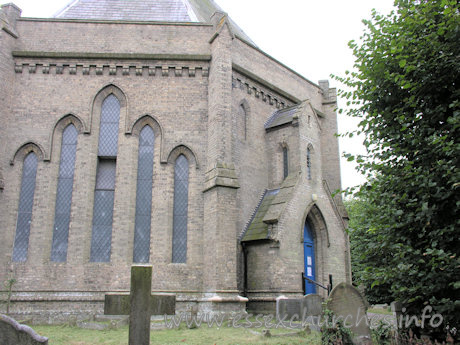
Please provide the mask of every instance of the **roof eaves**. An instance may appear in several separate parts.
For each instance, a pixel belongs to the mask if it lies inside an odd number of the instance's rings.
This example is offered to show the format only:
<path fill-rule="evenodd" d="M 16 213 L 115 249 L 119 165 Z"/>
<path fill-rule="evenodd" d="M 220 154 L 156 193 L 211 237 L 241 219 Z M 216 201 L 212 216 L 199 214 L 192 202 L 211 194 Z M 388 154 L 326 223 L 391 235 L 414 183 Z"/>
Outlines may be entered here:
<path fill-rule="evenodd" d="M 242 232 L 239 237 L 240 242 L 241 241 L 246 233 L 250 225 L 254 219 L 258 211 L 267 192 L 267 189 L 265 189 L 262 194 L 257 205 L 252 214 L 249 220 L 246 224 Z"/>

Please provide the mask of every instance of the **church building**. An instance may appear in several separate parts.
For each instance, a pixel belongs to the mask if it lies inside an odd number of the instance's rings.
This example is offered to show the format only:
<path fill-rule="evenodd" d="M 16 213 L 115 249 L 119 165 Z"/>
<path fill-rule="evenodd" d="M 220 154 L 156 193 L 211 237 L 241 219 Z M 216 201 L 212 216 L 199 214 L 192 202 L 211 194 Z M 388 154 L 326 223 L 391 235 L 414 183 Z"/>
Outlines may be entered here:
<path fill-rule="evenodd" d="M 153 265 L 152 293 L 175 294 L 177 312 L 196 306 L 200 312 L 274 312 L 276 300 L 279 296 L 296 297 L 315 292 L 326 299 L 329 288 L 343 282 L 351 283 L 350 252 L 346 227 L 347 217 L 340 196 L 333 193 L 341 188 L 336 109 L 336 90 L 325 80 L 314 83 L 262 51 L 213 0 L 73 0 L 52 18 L 25 18 L 14 3 L 0 5 L 0 283 L 14 279 L 11 314 L 36 317 L 52 322 L 69 316 L 102 314 L 105 293 L 130 291 L 130 266 L 137 264 Z"/>

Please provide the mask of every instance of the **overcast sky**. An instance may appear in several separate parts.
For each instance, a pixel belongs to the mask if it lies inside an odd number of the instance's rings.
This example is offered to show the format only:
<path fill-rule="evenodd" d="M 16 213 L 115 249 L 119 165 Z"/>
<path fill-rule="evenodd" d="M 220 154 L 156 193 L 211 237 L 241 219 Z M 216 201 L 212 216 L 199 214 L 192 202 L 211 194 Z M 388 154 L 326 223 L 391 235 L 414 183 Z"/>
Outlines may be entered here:
<path fill-rule="evenodd" d="M 215 0 L 262 50 L 315 83 L 322 79 L 331 79 L 329 74 L 342 75 L 353 66 L 353 57 L 347 45 L 348 41 L 354 39 L 358 40 L 363 30 L 362 19 L 369 19 L 373 8 L 383 14 L 389 13 L 393 8 L 393 0 L 286 0 L 282 1 L 266 0 Z M 67 0 L 11 0 L 24 11 L 22 15 L 28 17 L 50 17 L 71 1 Z M 364 181 L 355 171 L 353 165 L 342 159 L 341 165 L 342 175 L 342 187 L 349 187 Z M 340 150 L 352 153 L 363 152 L 361 140 L 340 139 Z M 356 121 L 348 118 L 344 115 L 339 115 L 339 131 L 343 132 L 348 130 L 356 125 Z M 341 87 L 334 80 L 330 80 L 330 86 L 335 87 Z M 344 105 L 345 101 L 339 99 L 339 107 Z M 11 2 L 0 0 L 1 3 Z"/>

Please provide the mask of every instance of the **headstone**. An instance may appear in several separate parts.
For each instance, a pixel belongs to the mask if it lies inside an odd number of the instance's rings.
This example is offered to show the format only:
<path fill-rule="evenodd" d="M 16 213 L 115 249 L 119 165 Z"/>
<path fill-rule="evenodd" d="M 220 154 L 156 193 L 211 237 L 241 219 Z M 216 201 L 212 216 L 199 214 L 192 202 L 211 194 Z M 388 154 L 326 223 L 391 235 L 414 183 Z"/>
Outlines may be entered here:
<path fill-rule="evenodd" d="M 13 319 L 5 315 L 0 314 L 0 345 L 48 345 L 48 338 L 39 335 L 31 328 L 25 325 L 22 325 Z"/>
<path fill-rule="evenodd" d="M 342 282 L 333 289 L 329 297 L 327 305 L 328 309 L 334 313 L 335 318 L 343 321 L 345 327 L 350 328 L 353 333 L 353 341 L 355 345 L 368 345 L 372 343 L 368 319 L 366 313 L 367 307 L 367 303 L 365 299 L 357 289 L 351 285 Z"/>
<path fill-rule="evenodd" d="M 175 295 L 151 295 L 152 266 L 142 265 L 135 265 L 131 267 L 131 290 L 130 294 L 105 294 L 104 314 L 109 315 L 129 315 L 129 345 L 149 345 L 150 341 L 150 321 L 151 315 L 175 315 Z"/>
<path fill-rule="evenodd" d="M 291 321 L 289 320 L 298 321 L 308 321 L 308 318 L 321 316 L 322 311 L 322 300 L 321 296 L 314 294 L 310 294 L 300 298 L 287 298 L 282 296 L 277 298 L 276 303 L 276 316 L 278 320 Z"/>

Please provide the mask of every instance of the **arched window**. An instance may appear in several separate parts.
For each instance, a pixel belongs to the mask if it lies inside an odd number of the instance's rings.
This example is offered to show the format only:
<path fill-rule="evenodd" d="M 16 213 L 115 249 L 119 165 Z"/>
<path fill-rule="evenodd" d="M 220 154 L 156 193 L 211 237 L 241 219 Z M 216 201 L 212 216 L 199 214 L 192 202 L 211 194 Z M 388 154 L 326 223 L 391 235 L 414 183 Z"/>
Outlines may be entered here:
<path fill-rule="evenodd" d="M 37 168 L 38 162 L 36 154 L 34 152 L 30 152 L 25 158 L 23 164 L 22 178 L 21 185 L 19 205 L 14 246 L 12 260 L 16 262 L 23 262 L 27 260 L 29 240 L 31 222 L 35 188 Z"/>
<path fill-rule="evenodd" d="M 311 168 L 311 152 L 310 148 L 307 148 L 307 176 L 308 180 L 310 180 L 312 179 Z"/>
<path fill-rule="evenodd" d="M 112 93 L 102 102 L 100 125 L 98 155 L 98 164 L 96 178 L 96 185 L 94 199 L 91 252 L 90 261 L 95 262 L 110 262 L 113 214 L 116 168 L 116 162 L 118 142 L 118 133 L 120 113 L 120 102 Z"/>
<path fill-rule="evenodd" d="M 172 261 L 174 263 L 185 263 L 187 256 L 187 231 L 188 209 L 188 194 L 189 172 L 189 164 L 187 159 L 184 155 L 180 155 L 176 160 L 175 164 L 174 187 L 173 225 Z"/>
<path fill-rule="evenodd" d="M 237 126 L 237 131 L 240 138 L 241 139 L 246 140 L 247 136 L 247 113 L 245 108 L 243 104 L 240 104 L 238 111 Z"/>
<path fill-rule="evenodd" d="M 289 169 L 288 154 L 288 149 L 285 145 L 283 148 L 283 179 L 286 179 L 289 173 Z"/>
<path fill-rule="evenodd" d="M 71 209 L 75 162 L 78 132 L 73 124 L 69 124 L 63 131 L 61 149 L 59 174 L 55 210 L 55 216 L 53 232 L 53 238 L 51 254 L 51 261 L 58 262 L 65 262 L 67 257 L 68 239 Z"/>
<path fill-rule="evenodd" d="M 138 168 L 137 177 L 136 207 L 134 240 L 133 261 L 136 263 L 145 263 L 149 262 L 150 250 L 151 217 L 152 199 L 152 183 L 153 171 L 154 141 L 155 138 L 153 129 L 147 125 L 141 130 L 139 138 Z"/>

